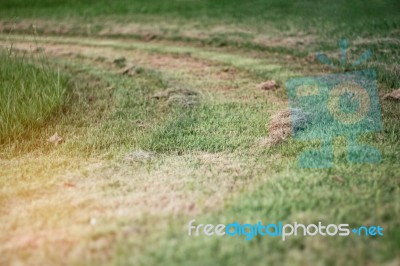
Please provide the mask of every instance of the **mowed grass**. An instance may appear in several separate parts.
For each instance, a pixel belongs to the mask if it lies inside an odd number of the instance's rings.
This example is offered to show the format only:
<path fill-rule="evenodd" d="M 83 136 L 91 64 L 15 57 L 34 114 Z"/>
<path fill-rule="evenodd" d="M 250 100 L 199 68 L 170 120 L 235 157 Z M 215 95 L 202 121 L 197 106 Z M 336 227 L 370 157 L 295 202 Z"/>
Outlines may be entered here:
<path fill-rule="evenodd" d="M 376 1 L 372 0 L 362 1 L 310 1 L 255 0 L 247 1 L 184 1 L 176 0 L 167 2 L 159 0 L 150 2 L 141 0 L 135 1 L 122 0 L 110 1 L 71 1 L 61 0 L 25 2 L 18 0 L 13 0 L 0 3 L 0 13 L 3 20 L 8 22 L 5 32 L 33 32 L 30 23 L 35 25 L 35 32 L 46 34 L 57 34 L 62 31 L 69 35 L 95 36 L 105 30 L 101 35 L 113 37 L 127 37 L 145 39 L 149 37 L 159 40 L 181 41 L 195 45 L 222 47 L 232 47 L 246 51 L 261 51 L 305 57 L 318 51 L 328 52 L 332 59 L 337 53 L 338 49 L 337 43 L 339 39 L 346 38 L 350 41 L 349 59 L 354 60 L 368 48 L 374 53 L 368 64 L 379 72 L 378 79 L 389 87 L 396 88 L 400 86 L 399 71 L 395 64 L 400 60 L 398 34 L 400 27 L 399 2 L 395 0 Z M 23 21 L 25 18 L 30 22 L 21 28 L 13 26 L 12 22 Z M 50 19 L 53 23 L 42 24 L 45 19 Z M 63 22 L 62 26 L 58 25 L 58 21 Z"/>
<path fill-rule="evenodd" d="M 44 129 L 38 136 L 42 138 L 57 129 L 67 141 L 57 149 L 49 152 L 53 155 L 85 159 L 90 158 L 107 158 L 114 162 L 129 152 L 142 149 L 154 152 L 158 158 L 181 156 L 188 158 L 189 169 L 207 169 L 204 174 L 182 188 L 193 193 L 211 193 L 209 188 L 204 188 L 201 184 L 210 178 L 217 179 L 227 171 L 232 180 L 245 183 L 238 193 L 225 198 L 226 205 L 223 210 L 201 213 L 194 217 L 187 214 L 162 216 L 163 230 L 152 231 L 155 223 L 160 222 L 160 217 L 151 216 L 139 221 L 121 217 L 102 222 L 93 233 L 82 237 L 89 242 L 95 242 L 99 235 L 105 237 L 117 236 L 115 248 L 106 249 L 111 257 L 104 258 L 93 250 L 87 258 L 45 256 L 41 259 L 33 255 L 25 261 L 43 261 L 60 264 L 75 260 L 77 264 L 99 262 L 104 264 L 161 265 L 225 265 L 304 264 L 378 265 L 395 261 L 399 247 L 399 182 L 399 126 L 396 122 L 400 112 L 398 103 L 393 101 L 382 101 L 383 131 L 381 135 L 371 134 L 361 136 L 360 141 L 376 146 L 382 153 L 382 162 L 377 165 L 351 165 L 346 161 L 347 143 L 343 137 L 334 141 L 335 157 L 334 168 L 325 170 L 303 170 L 297 167 L 297 156 L 302 150 L 318 147 L 318 141 L 311 143 L 292 140 L 270 149 L 257 147 L 257 139 L 268 134 L 266 127 L 271 110 L 281 105 L 264 101 L 269 97 L 282 95 L 279 91 L 257 100 L 239 102 L 209 101 L 200 94 L 195 105 L 184 108 L 168 104 L 152 97 L 155 93 L 165 90 L 174 84 L 165 73 L 139 67 L 139 71 L 131 78 L 112 72 L 106 65 L 94 66 L 92 61 L 82 56 L 68 62 L 59 61 L 64 72 L 74 78 L 75 84 L 70 92 L 72 100 L 65 113 Z M 187 237 L 187 221 L 196 218 L 197 223 L 263 222 L 348 223 L 352 226 L 371 225 L 379 224 L 385 228 L 385 236 L 381 238 L 356 237 L 340 238 L 307 238 L 293 237 L 284 242 L 277 238 L 267 238 L 257 237 L 250 241 L 241 238 Z M 225 169 L 218 162 L 214 165 L 205 164 L 192 155 L 199 152 L 208 154 L 229 153 L 241 158 L 245 166 Z M 124 179 L 107 176 L 110 184 L 102 186 L 102 194 L 120 196 L 122 182 L 125 193 L 133 196 L 137 183 Z M 13 184 L 13 189 L 8 188 L 1 199 L 6 203 L 11 195 L 23 195 L 24 187 L 28 181 L 18 182 L 12 178 L 11 169 L 3 169 L 3 184 Z M 167 164 L 167 170 L 180 177 L 187 169 L 176 169 L 174 164 L 170 165 L 159 159 L 128 169 L 135 175 L 144 167 L 150 175 L 157 172 L 158 164 Z M 44 167 L 34 172 L 42 184 L 49 187 L 55 181 L 50 170 Z M 26 147 L 21 151 L 50 150 L 36 145 L 35 138 L 15 144 Z M 121 236 L 121 224 L 128 227 L 138 223 L 143 233 Z M 52 226 L 67 226 L 68 213 L 63 213 L 63 220 L 46 213 L 52 220 Z M 250 63 L 248 72 L 265 76 L 265 72 L 252 71 Z M 232 65 L 240 65 L 241 60 L 231 57 Z M 69 212 L 77 216 L 77 212 L 69 205 Z M 40 191 L 33 190 L 32 195 L 40 196 Z M 217 186 L 212 190 L 216 193 L 221 189 Z M 209 84 L 198 84 L 199 88 Z M 70 168 L 75 168 L 64 162 Z"/>
<path fill-rule="evenodd" d="M 40 248 L 40 257 L 30 248 L 18 248 L 14 252 L 5 252 L 3 258 L 6 263 L 15 259 L 34 264 L 55 264 L 174 265 L 398 265 L 400 246 L 400 163 L 400 127 L 399 123 L 400 105 L 394 101 L 381 101 L 383 132 L 359 136 L 359 141 L 376 147 L 383 153 L 380 164 L 348 164 L 347 159 L 347 142 L 343 136 L 334 140 L 334 168 L 318 170 L 300 169 L 297 164 L 297 156 L 304 150 L 318 147 L 318 140 L 311 142 L 288 141 L 268 149 L 257 146 L 257 139 L 268 134 L 266 125 L 272 110 L 287 107 L 273 100 L 286 98 L 284 88 L 245 102 L 229 99 L 219 101 L 199 96 L 195 105 L 189 108 L 168 105 L 152 98 L 154 94 L 175 85 L 180 73 L 170 79 L 160 72 L 142 68 L 132 77 L 116 74 L 108 67 L 83 58 L 57 62 L 73 82 L 69 94 L 71 100 L 62 115 L 54 116 L 43 128 L 31 132 L 27 138 L 1 146 L 3 155 L 10 159 L 1 170 L 1 206 L 10 206 L 14 198 L 32 200 L 43 197 L 44 189 L 51 191 L 58 182 L 76 182 L 78 187 L 88 182 L 93 189 L 86 191 L 92 198 L 78 206 L 47 193 L 60 201 L 51 202 L 50 211 L 44 203 L 38 204 L 43 217 L 38 219 L 35 209 L 30 214 L 35 217 L 32 231 L 77 226 L 74 230 L 76 249 L 61 255 L 57 253 L 62 244 L 52 243 Z M 145 24 L 156 20 L 161 22 L 177 20 L 194 23 L 193 29 L 207 32 L 208 26 L 228 23 L 264 34 L 270 31 L 276 36 L 317 36 L 316 41 L 308 50 L 296 51 L 297 47 L 278 47 L 270 50 L 265 56 L 284 58 L 286 54 L 304 56 L 310 51 L 328 51 L 331 57 L 337 50 L 337 39 L 342 37 L 353 38 L 355 48 L 351 52 L 352 60 L 368 48 L 373 48 L 373 62 L 364 67 L 378 68 L 379 96 L 399 86 L 398 64 L 398 1 L 285 2 L 281 1 L 142 1 L 69 1 L 53 0 L 28 2 L 14 0 L 0 3 L 2 18 L 73 18 L 86 23 L 98 23 L 100 18 L 109 16 L 124 23 L 132 21 Z M 214 33 L 203 45 L 226 47 L 226 51 L 148 43 L 127 44 L 114 39 L 115 47 L 165 54 L 185 54 L 220 63 L 249 72 L 254 80 L 275 78 L 282 87 L 287 77 L 322 68 L 314 63 L 304 64 L 293 72 L 289 61 L 284 68 L 263 62 L 262 47 L 230 40 L 231 33 Z M 349 223 L 351 227 L 380 224 L 384 229 L 384 237 L 292 237 L 283 242 L 279 238 L 257 237 L 250 241 L 240 237 L 187 237 L 187 222 L 194 218 L 197 223 L 255 223 L 259 221 L 275 223 L 279 221 L 287 223 Z M 146 201 L 161 194 L 158 189 L 150 190 L 143 202 L 137 202 L 120 212 L 118 198 L 139 195 L 158 185 L 173 192 L 165 196 L 175 203 L 174 193 L 188 191 L 193 197 L 180 199 L 190 201 L 200 192 L 204 198 L 215 195 L 223 198 L 223 205 L 193 214 L 189 212 L 147 215 L 142 220 L 133 219 L 135 206 L 141 204 L 151 212 L 156 205 L 145 205 Z M 103 212 L 112 210 L 111 215 L 104 220 L 99 216 L 97 225 L 89 228 L 70 217 L 89 217 L 91 206 L 96 206 Z M 156 154 L 152 161 L 128 166 L 123 159 L 126 154 L 143 149 Z M 70 157 L 83 164 L 90 159 L 105 159 L 114 166 L 92 172 L 74 164 Z M 57 130 L 64 138 L 66 143 L 56 148 L 38 144 L 38 139 L 45 139 Z M 231 165 L 223 160 L 204 162 L 197 155 L 204 154 L 211 158 L 227 154 L 241 159 L 241 164 Z M 19 214 L 10 218 L 3 216 L 4 228 L 14 230 L 13 221 Z M 234 33 L 235 37 L 249 41 L 255 36 L 250 33 Z M 32 166 L 29 161 L 30 152 L 43 154 Z M 227 196 L 223 191 L 237 182 L 239 187 Z M 187 80 L 181 78 L 181 86 L 190 86 L 195 76 Z M 150 183 L 141 187 L 144 168 Z M 166 162 L 166 158 L 186 160 L 184 164 Z M 180 36 L 179 30 L 172 40 L 193 42 Z M 210 86 L 207 82 L 197 82 L 195 90 Z M 131 174 L 125 176 L 111 175 L 124 169 Z M 22 168 L 16 159 L 27 154 Z M 85 199 L 86 194 L 76 194 L 71 198 Z M 253 96 L 256 91 L 249 90 L 242 94 Z M 244 50 L 230 50 L 229 46 L 240 47 Z M 175 191 L 171 179 L 178 184 Z M 96 41 L 85 44 L 96 46 Z M 91 229 L 91 234 L 80 234 Z M 60 162 L 54 157 L 67 159 Z M 115 200 L 116 205 L 106 206 Z M 209 181 L 212 187 L 204 186 Z"/>
<path fill-rule="evenodd" d="M 238 150 L 248 149 L 255 144 L 255 140 L 267 134 L 265 123 L 265 118 L 268 113 L 266 104 L 248 103 L 208 104 L 203 102 L 201 105 L 189 110 L 184 110 L 170 117 L 163 126 L 159 128 L 150 136 L 147 148 L 158 152 L 177 152 L 182 153 L 190 151 L 201 151 L 214 153 L 219 152 L 231 152 Z"/>
<path fill-rule="evenodd" d="M 374 31 L 388 32 L 399 27 L 399 19 L 398 15 L 399 5 L 398 1 L 393 0 L 379 1 L 346 1 L 342 0 L 333 2 L 326 0 L 317 2 L 309 0 L 299 2 L 293 1 L 271 0 L 267 1 L 253 0 L 244 2 L 237 0 L 229 1 L 225 0 L 221 1 L 181 1 L 177 0 L 165 2 L 161 0 L 151 1 L 139 0 L 135 1 L 123 0 L 110 1 L 102 0 L 95 1 L 91 0 L 86 1 L 48 0 L 33 1 L 28 3 L 21 0 L 11 0 L 0 3 L 0 12 L 4 17 L 19 18 L 38 17 L 53 18 L 81 16 L 91 19 L 101 16 L 119 16 L 122 20 L 134 15 L 144 15 L 136 18 L 145 21 L 150 21 L 152 16 L 157 16 L 165 18 L 180 18 L 200 22 L 206 25 L 211 22 L 231 22 L 239 24 L 249 24 L 256 28 L 268 27 L 272 26 L 279 31 L 290 31 L 297 30 L 316 31 L 322 34 L 328 27 L 329 31 L 324 33 L 329 35 L 333 32 L 337 34 L 350 33 L 356 34 Z M 132 16 L 130 20 L 136 20 Z"/>
<path fill-rule="evenodd" d="M 376 166 L 353 167 L 346 170 L 345 166 L 337 167 L 329 174 L 324 171 L 295 171 L 292 167 L 271 178 L 261 187 L 240 197 L 222 212 L 195 218 L 197 224 L 213 224 L 237 222 L 254 224 L 260 221 L 266 223 L 289 222 L 339 224 L 345 221 L 352 227 L 381 224 L 385 226 L 385 236 L 381 238 L 351 236 L 347 238 L 333 237 L 309 237 L 293 236 L 284 242 L 278 237 L 257 237 L 247 242 L 244 237 L 225 237 L 185 236 L 188 220 L 183 222 L 180 228 L 171 221 L 171 228 L 176 228 L 167 235 L 156 237 L 163 245 L 150 245 L 146 247 L 148 263 L 155 265 L 241 265 L 245 264 L 258 265 L 297 265 L 321 263 L 325 265 L 356 265 L 394 263 L 399 249 L 399 190 L 396 174 L 400 167 L 388 171 L 392 166 Z M 124 246 L 127 242 L 120 242 L 121 249 L 125 250 L 125 260 L 135 264 L 136 258 L 129 255 L 129 246 Z M 336 175 L 343 177 L 343 184 L 332 177 Z M 385 171 L 386 175 L 382 178 L 381 171 Z"/>
<path fill-rule="evenodd" d="M 45 123 L 48 118 L 54 113 L 60 111 L 66 99 L 66 79 L 56 71 L 43 64 L 34 64 L 26 58 L 11 55 L 5 51 L 0 51 L 0 97 L 1 101 L 0 110 L 0 142 L 9 141 Z"/>

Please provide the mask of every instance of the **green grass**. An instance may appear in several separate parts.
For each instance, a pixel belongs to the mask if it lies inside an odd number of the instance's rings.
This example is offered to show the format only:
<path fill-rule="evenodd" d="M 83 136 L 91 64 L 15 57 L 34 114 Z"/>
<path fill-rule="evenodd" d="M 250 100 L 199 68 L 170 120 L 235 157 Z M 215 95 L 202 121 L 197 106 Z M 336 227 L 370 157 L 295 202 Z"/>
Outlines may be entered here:
<path fill-rule="evenodd" d="M 286 1 L 276 0 L 262 1 L 258 0 L 248 1 L 167 1 L 129 1 L 125 0 L 109 1 L 68 1 L 62 0 L 25 2 L 17 0 L 0 3 L 0 13 L 3 20 L 16 21 L 32 18 L 39 19 L 52 19 L 53 23 L 44 26 L 38 23 L 36 31 L 40 33 L 47 33 L 57 34 L 59 27 L 57 21 L 62 21 L 72 27 L 65 34 L 84 35 L 95 35 L 115 24 L 129 29 L 129 23 L 134 23 L 134 27 L 125 33 L 109 33 L 108 36 L 142 38 L 148 34 L 152 35 L 157 39 L 180 41 L 202 46 L 231 47 L 247 51 L 261 51 L 305 57 L 318 51 L 334 52 L 338 50 L 337 41 L 342 38 L 349 39 L 354 59 L 366 49 L 372 49 L 373 55 L 369 64 L 379 72 L 378 79 L 390 87 L 399 87 L 399 70 L 395 66 L 399 60 L 398 40 L 397 36 L 400 28 L 400 3 L 394 0 L 378 1 L 373 0 L 341 1 Z M 275 45 L 270 39 L 293 39 L 288 45 L 283 44 Z M 31 32 L 32 28 L 27 26 L 23 29 L 8 27 L 9 32 L 27 31 Z M 258 43 L 254 40 L 258 37 L 267 37 L 267 44 Z"/>
<path fill-rule="evenodd" d="M 239 177 L 238 179 L 263 180 L 261 184 L 242 194 L 229 199 L 226 208 L 222 211 L 199 216 L 198 223 L 212 223 L 241 221 L 254 222 L 258 220 L 276 222 L 281 220 L 285 222 L 299 221 L 313 223 L 320 221 L 327 223 L 338 223 L 347 222 L 354 226 L 378 224 L 384 225 L 387 234 L 383 239 L 373 238 L 315 238 L 304 240 L 300 238 L 293 238 L 284 243 L 275 238 L 257 238 L 248 243 L 242 238 L 188 238 L 185 233 L 188 219 L 168 217 L 162 222 L 168 226 L 165 231 L 152 234 L 145 240 L 146 244 L 138 243 L 137 239 L 120 239 L 117 248 L 113 262 L 117 265 L 128 263 L 138 265 L 201 265 L 205 264 L 220 265 L 241 265 L 246 264 L 263 265 L 267 262 L 273 264 L 294 264 L 322 262 L 329 265 L 343 264 L 350 265 L 360 265 L 372 262 L 379 264 L 392 261 L 399 247 L 399 189 L 398 185 L 399 157 L 398 150 L 389 147 L 397 147 L 399 127 L 395 125 L 399 108 L 397 102 L 382 102 L 385 141 L 378 141 L 376 135 L 363 136 L 362 141 L 376 145 L 383 153 L 383 162 L 377 165 L 355 165 L 349 166 L 346 160 L 346 142 L 342 139 L 335 140 L 335 165 L 333 169 L 313 171 L 299 169 L 296 165 L 296 158 L 301 150 L 311 148 L 313 144 L 290 141 L 267 151 L 252 149 L 255 139 L 266 134 L 265 124 L 265 116 L 270 107 L 256 102 L 250 103 L 211 104 L 204 102 L 190 109 L 169 110 L 160 124 L 148 131 L 149 135 L 137 146 L 162 154 L 189 154 L 193 151 L 218 152 L 233 152 L 247 158 L 257 158 L 256 169 L 253 173 Z M 111 117 L 119 121 L 112 127 L 114 131 L 119 125 L 123 126 L 128 117 L 138 113 L 132 111 L 138 109 L 123 109 Z M 128 103 L 131 98 L 122 93 L 119 97 Z M 345 180 L 343 184 L 335 180 L 333 176 L 340 176 Z M 140 250 L 142 256 L 132 256 L 133 250 Z M 280 155 L 280 160 L 272 161 L 270 156 Z M 160 89 L 168 87 L 168 83 L 164 81 Z M 233 64 L 240 63 L 232 58 Z M 148 166 L 151 173 L 154 166 Z M 127 106 L 135 106 L 134 101 Z M 103 129 L 102 133 L 111 134 Z M 145 229 L 149 225 L 142 225 Z M 371 248 L 377 252 L 370 252 Z M 339 252 L 342 256 L 337 258 Z"/>
<path fill-rule="evenodd" d="M 20 261 L 32 264 L 186 265 L 397 265 L 400 247 L 399 122 L 400 106 L 398 102 L 380 100 L 383 126 L 383 132 L 362 134 L 358 141 L 377 147 L 383 154 L 380 164 L 349 164 L 346 159 L 348 143 L 344 137 L 334 138 L 334 164 L 331 169 L 311 170 L 298 168 L 297 157 L 301 151 L 319 147 L 319 141 L 304 142 L 292 139 L 268 149 L 257 146 L 258 138 L 268 136 L 267 124 L 272 113 L 286 106 L 284 88 L 271 92 L 257 90 L 255 84 L 267 79 L 275 79 L 282 87 L 289 77 L 333 72 L 318 63 L 305 61 L 304 57 L 317 51 L 327 52 L 330 57 L 337 57 L 337 39 L 350 38 L 350 58 L 354 59 L 369 47 L 373 50 L 373 59 L 359 68 L 377 68 L 379 97 L 399 86 L 399 1 L 247 1 L 133 1 L 123 0 L 74 1 L 58 0 L 22 1 L 0 1 L 0 15 L 3 21 L 21 21 L 25 19 L 50 20 L 48 26 L 58 28 L 58 22 L 71 23 L 72 27 L 64 36 L 43 38 L 8 35 L 0 36 L 2 40 L 40 45 L 63 44 L 72 55 L 47 61 L 49 68 L 36 61 L 1 55 L 0 90 L 2 115 L 11 122 L 0 125 L 7 130 L 8 141 L 0 145 L 0 211 L 4 234 L 1 238 L 10 249 L 4 251 L 0 264 Z M 277 238 L 257 237 L 250 241 L 240 237 L 187 237 L 187 224 L 192 218 L 198 223 L 258 222 L 349 223 L 352 227 L 378 224 L 384 227 L 384 237 L 293 237 L 284 242 Z M 170 105 L 166 99 L 156 100 L 152 95 L 170 88 L 184 88 L 198 93 L 192 107 Z M 137 22 L 139 34 L 108 33 L 106 41 L 93 37 L 112 23 L 123 25 Z M 132 77 L 120 74 L 121 68 L 112 62 L 123 57 L 135 64 L 136 70 Z M 148 162 L 126 162 L 125 156 L 144 149 L 155 154 Z M 295 45 L 289 42 L 270 47 L 252 42 L 258 36 L 288 40 L 295 37 Z M 57 130 L 66 141 L 57 147 L 42 143 Z M 119 37 L 139 38 L 156 31 L 154 43 L 112 38 Z M 173 56 L 183 62 L 164 68 L 156 63 L 166 63 Z M 81 47 L 91 47 L 92 57 L 79 53 Z M 196 73 L 209 65 L 216 75 Z M 191 70 L 192 60 L 203 60 L 198 69 Z M 94 227 L 87 223 L 93 217 L 98 219 Z M 353 70 L 347 63 L 339 72 Z M 38 34 L 46 32 L 46 27 L 37 29 Z M 51 70 L 61 68 L 61 75 Z M 81 39 L 84 34 L 94 38 Z M 89 25 L 94 32 L 86 32 Z M 67 92 L 65 80 L 69 80 Z M 142 66 L 139 61 L 151 66 Z"/>
<path fill-rule="evenodd" d="M 241 265 L 245 264 L 258 265 L 300 265 L 321 262 L 325 265 L 363 265 L 374 262 L 378 265 L 391 261 L 400 247 L 398 240 L 400 236 L 399 223 L 399 189 L 395 172 L 399 169 L 397 164 L 393 170 L 390 164 L 377 166 L 355 166 L 348 168 L 344 165 L 335 167 L 329 174 L 324 171 L 299 171 L 291 167 L 272 177 L 261 186 L 253 191 L 241 195 L 221 212 L 200 217 L 194 217 L 197 224 L 214 224 L 235 222 L 246 223 L 276 223 L 280 221 L 287 223 L 299 222 L 316 224 L 320 221 L 324 224 L 334 223 L 339 224 L 345 221 L 353 227 L 364 225 L 385 225 L 385 237 L 381 238 L 351 236 L 346 238 L 334 237 L 291 237 L 284 242 L 278 237 L 257 237 L 247 242 L 244 237 L 216 237 L 194 236 L 188 237 L 186 232 L 188 220 L 180 221 L 181 225 L 176 226 L 176 221 L 169 221 L 171 230 L 168 235 L 157 236 L 158 245 L 150 244 L 146 247 L 146 262 L 138 263 L 135 257 L 129 255 L 129 241 L 120 242 L 126 262 L 141 265 Z M 339 174 L 344 180 L 343 185 L 331 177 Z M 386 173 L 385 177 L 381 175 L 382 171 Z"/>
<path fill-rule="evenodd" d="M 54 113 L 60 111 L 65 101 L 67 84 L 65 79 L 57 72 L 42 64 L 32 64 L 27 58 L 23 58 L 11 55 L 4 51 L 0 51 L 0 97 L 1 101 L 0 112 L 0 142 L 8 141 L 25 133 L 45 123 L 48 118 Z"/>
<path fill-rule="evenodd" d="M 172 152 L 176 151 L 181 153 L 193 150 L 195 151 L 216 152 L 228 151 L 232 152 L 235 150 L 248 148 L 254 145 L 254 140 L 266 135 L 266 129 L 264 125 L 265 115 L 269 107 L 264 104 L 251 103 L 245 104 L 234 103 L 222 104 L 210 104 L 202 103 L 201 105 L 190 110 L 184 110 L 175 115 L 170 116 L 169 120 L 162 127 L 158 129 L 150 136 L 149 141 L 148 148 L 158 152 Z"/>
<path fill-rule="evenodd" d="M 260 28 L 272 25 L 280 31 L 297 30 L 306 30 L 311 31 L 315 29 L 320 32 L 324 32 L 327 27 L 339 34 L 343 34 L 343 30 L 355 33 L 377 31 L 388 31 L 399 28 L 399 19 L 398 15 L 399 5 L 398 1 L 393 0 L 379 1 L 337 1 L 333 3 L 329 1 L 288 1 L 274 0 L 264 1 L 256 0 L 243 2 L 238 0 L 232 1 L 170 1 L 166 2 L 161 0 L 148 2 L 143 0 L 131 1 L 126 0 L 108 1 L 103 0 L 91 1 L 44 0 L 28 2 L 17 0 L 0 3 L 1 14 L 7 17 L 52 17 L 57 18 L 61 17 L 82 16 L 91 18 L 107 15 L 127 17 L 135 15 L 156 16 L 168 18 L 172 17 L 204 22 L 208 21 L 244 23 L 258 24 Z"/>
<path fill-rule="evenodd" d="M 30 131 L 30 137 L 13 144 L 11 151 L 5 151 L 12 165 L 14 158 L 37 153 L 43 154 L 33 166 L 26 161 L 21 171 L 17 169 L 18 180 L 14 179 L 15 169 L 5 167 L 1 170 L 4 192 L 0 198 L 4 207 L 14 198 L 40 198 L 44 191 L 51 191 L 66 179 L 78 183 L 94 182 L 87 194 L 78 196 L 84 202 L 77 209 L 73 202 L 64 201 L 53 194 L 49 204 L 41 203 L 33 217 L 39 213 L 50 220 L 43 225 L 31 225 L 39 231 L 52 227 L 69 228 L 69 223 L 76 225 L 73 217 L 87 217 L 93 203 L 103 207 L 122 195 L 126 197 L 146 192 L 141 184 L 149 178 L 149 189 L 155 182 L 151 177 L 168 176 L 161 186 L 168 186 L 172 176 L 178 176 L 177 184 L 183 184 L 172 193 L 190 193 L 189 201 L 197 193 L 202 193 L 204 202 L 209 196 L 221 193 L 226 182 L 237 182 L 243 184 L 238 193 L 224 197 L 224 209 L 201 212 L 194 217 L 200 223 L 276 221 L 312 223 L 318 221 L 333 223 L 349 223 L 353 226 L 368 224 L 381 224 L 386 229 L 384 238 L 305 238 L 292 238 L 284 243 L 274 238 L 256 238 L 249 242 L 241 238 L 187 238 L 186 227 L 191 215 L 145 215 L 139 219 L 124 217 L 99 219 L 99 225 L 88 234 L 86 224 L 80 224 L 74 233 L 89 244 L 116 236 L 115 245 L 106 247 L 112 258 L 106 258 L 82 245 L 78 246 L 86 252 L 87 258 L 59 257 L 46 254 L 43 258 L 6 254 L 5 261 L 17 257 L 27 261 L 45 261 L 53 264 L 67 262 L 148 265 L 201 265 L 205 264 L 219 265 L 310 264 L 314 263 L 360 265 L 368 263 L 380 264 L 393 261 L 399 248 L 399 196 L 398 175 L 399 169 L 398 137 L 399 127 L 396 123 L 400 106 L 395 102 L 382 102 L 384 140 L 378 140 L 376 135 L 363 136 L 363 141 L 376 144 L 383 153 L 383 162 L 378 165 L 348 165 L 345 159 L 346 143 L 341 139 L 335 141 L 335 165 L 333 169 L 313 171 L 298 169 L 296 159 L 300 151 L 312 147 L 315 143 L 299 143 L 293 140 L 268 150 L 255 147 L 256 139 L 267 134 L 266 125 L 270 111 L 280 105 L 268 98 L 282 96 L 282 92 L 272 93 L 251 101 L 231 102 L 227 99 L 199 97 L 197 105 L 187 109 L 171 106 L 151 98 L 153 94 L 181 82 L 187 86 L 194 77 L 187 79 L 177 73 L 171 75 L 137 66 L 139 70 L 132 78 L 114 73 L 107 63 L 98 64 L 84 56 L 79 56 L 70 61 L 54 60 L 52 66 L 60 65 L 63 73 L 71 80 L 70 101 L 62 115 L 53 117 L 42 129 Z M 193 55 L 243 69 L 254 79 L 270 74 L 268 64 L 261 71 L 262 60 L 246 60 L 242 57 L 192 50 Z M 119 163 L 122 155 L 138 149 L 146 149 L 157 153 L 156 161 L 132 167 Z M 196 160 L 196 151 L 211 154 L 218 152 L 232 154 L 242 160 L 240 165 L 208 164 Z M 39 145 L 37 139 L 44 139 L 56 130 L 66 139 L 65 143 L 56 149 Z M 98 171 L 87 170 L 75 160 L 91 160 L 100 158 L 110 161 L 112 165 Z M 143 53 L 176 53 L 177 48 L 151 49 L 139 46 Z M 189 158 L 184 164 L 170 163 L 165 158 L 177 158 L 175 154 Z M 140 227 L 140 233 L 130 232 L 127 237 L 121 228 Z M 198 85 L 202 89 L 210 84 L 204 78 Z M 344 179 L 343 184 L 334 180 L 336 174 Z M 280 84 L 287 75 L 276 75 Z M 238 74 L 238 84 L 245 84 L 248 80 L 242 81 Z M 147 199 L 157 195 L 156 191 L 147 195 Z M 248 90 L 247 94 L 256 95 L 257 91 Z M 12 224 L 7 218 L 3 218 L 6 225 Z M 21 249 L 30 255 L 31 249 Z M 202 184 L 212 182 L 211 188 Z M 67 158 L 60 162 L 53 158 Z M 148 125 L 143 128 L 137 125 L 143 123 Z M 120 173 L 125 171 L 131 172 L 125 176 Z M 161 228 L 153 229 L 158 222 Z M 149 173 L 143 179 L 143 171 Z"/>

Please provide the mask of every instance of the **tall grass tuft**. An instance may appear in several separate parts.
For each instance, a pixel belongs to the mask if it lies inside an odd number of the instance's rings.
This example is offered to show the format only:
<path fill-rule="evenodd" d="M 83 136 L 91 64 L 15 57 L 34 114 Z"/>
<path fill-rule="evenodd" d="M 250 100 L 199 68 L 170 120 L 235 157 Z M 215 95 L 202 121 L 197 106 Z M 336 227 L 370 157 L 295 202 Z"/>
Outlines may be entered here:
<path fill-rule="evenodd" d="M 32 130 L 42 124 L 55 112 L 61 108 L 64 102 L 66 93 L 66 80 L 55 71 L 38 60 L 13 55 L 5 51 L 0 51 L 0 143 L 20 136 Z"/>

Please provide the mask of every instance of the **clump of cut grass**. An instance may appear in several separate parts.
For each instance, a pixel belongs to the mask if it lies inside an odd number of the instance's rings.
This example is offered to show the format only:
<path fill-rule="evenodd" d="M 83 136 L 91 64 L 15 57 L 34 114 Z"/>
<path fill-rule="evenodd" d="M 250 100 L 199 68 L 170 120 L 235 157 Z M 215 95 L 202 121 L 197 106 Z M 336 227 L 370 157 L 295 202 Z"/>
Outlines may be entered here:
<path fill-rule="evenodd" d="M 292 133 L 293 129 L 301 129 L 309 122 L 309 118 L 308 114 L 304 112 L 300 109 L 292 109 L 284 110 L 277 113 L 271 117 L 271 121 L 268 125 L 269 135 L 267 138 L 262 139 L 261 146 L 269 147 L 283 142 L 292 136 L 293 132 Z"/>
<path fill-rule="evenodd" d="M 65 100 L 67 83 L 65 78 L 60 77 L 59 73 L 41 64 L 33 64 L 31 60 L 7 53 L 6 51 L 0 51 L 0 97 L 1 101 L 0 110 L 0 142 L 4 142 L 8 140 L 13 139 L 21 135 L 45 122 L 51 114 L 60 109 Z"/>
<path fill-rule="evenodd" d="M 195 105 L 198 101 L 198 94 L 197 92 L 186 89 L 171 89 L 172 88 L 157 93 L 151 98 L 158 99 L 162 99 L 166 100 L 167 104 L 170 106 L 191 107 Z"/>

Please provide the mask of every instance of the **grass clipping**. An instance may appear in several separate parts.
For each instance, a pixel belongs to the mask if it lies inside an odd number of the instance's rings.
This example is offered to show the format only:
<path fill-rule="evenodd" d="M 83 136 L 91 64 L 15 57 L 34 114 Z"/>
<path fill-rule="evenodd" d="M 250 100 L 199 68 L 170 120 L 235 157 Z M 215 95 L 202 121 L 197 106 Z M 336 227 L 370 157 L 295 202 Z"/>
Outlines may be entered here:
<path fill-rule="evenodd" d="M 198 93 L 194 91 L 186 89 L 178 89 L 170 88 L 163 91 L 159 92 L 152 96 L 153 99 L 157 99 L 158 100 L 162 99 L 166 100 L 167 105 L 170 106 L 191 107 L 193 107 L 198 101 Z"/>
<path fill-rule="evenodd" d="M 280 111 L 271 117 L 271 121 L 268 125 L 269 137 L 263 138 L 260 142 L 261 147 L 270 147 L 278 144 L 283 142 L 289 138 L 293 135 L 293 130 L 304 128 L 310 120 L 310 115 L 300 109 L 295 108 L 291 109 Z"/>

